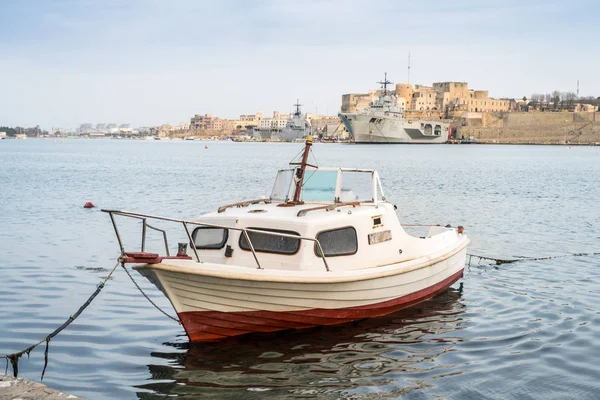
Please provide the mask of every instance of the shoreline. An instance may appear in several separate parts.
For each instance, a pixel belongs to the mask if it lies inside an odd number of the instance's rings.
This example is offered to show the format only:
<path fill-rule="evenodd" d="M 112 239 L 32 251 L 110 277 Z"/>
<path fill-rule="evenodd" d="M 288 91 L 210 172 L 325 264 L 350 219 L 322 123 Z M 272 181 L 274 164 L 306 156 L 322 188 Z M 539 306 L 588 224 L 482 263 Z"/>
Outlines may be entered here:
<path fill-rule="evenodd" d="M 15 378 L 6 374 L 0 373 L 0 400 L 10 400 L 19 399 L 23 400 L 34 399 L 48 400 L 69 399 L 82 399 L 79 397 L 53 389 L 43 384 L 21 378 Z"/>
<path fill-rule="evenodd" d="M 467 141 L 463 142 L 459 139 L 442 143 L 388 143 L 384 142 L 364 143 L 355 143 L 351 141 L 315 141 L 315 143 L 330 144 L 365 145 L 467 145 L 503 145 L 546 146 L 600 146 L 600 141 L 596 142 L 566 142 L 562 140 L 537 142 L 505 139 L 501 142 L 495 140 L 485 139 L 478 139 L 474 141 Z M 48 137 L 29 137 L 26 139 L 43 140 L 51 140 L 64 142 L 65 139 L 70 140 L 124 140 L 131 141 L 186 142 L 223 142 L 246 143 L 302 143 L 300 142 L 283 141 L 271 140 L 257 140 L 223 139 L 205 138 L 199 139 L 165 138 L 158 140 L 150 140 L 143 138 L 119 138 L 119 139 L 107 137 L 100 138 L 88 137 L 65 136 L 52 138 Z M 26 140 L 22 138 L 7 137 L 2 139 L 11 140 Z"/>

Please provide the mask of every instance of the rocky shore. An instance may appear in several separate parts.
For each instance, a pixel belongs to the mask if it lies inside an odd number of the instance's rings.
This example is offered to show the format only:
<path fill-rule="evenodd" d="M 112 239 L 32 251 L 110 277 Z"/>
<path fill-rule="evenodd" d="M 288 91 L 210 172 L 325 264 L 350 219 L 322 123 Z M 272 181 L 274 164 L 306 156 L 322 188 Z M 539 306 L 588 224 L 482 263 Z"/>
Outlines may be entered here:
<path fill-rule="evenodd" d="M 81 399 L 78 397 L 52 389 L 42 384 L 30 381 L 20 378 L 15 378 L 11 376 L 3 374 L 0 374 L 0 400 L 53 400 L 76 399 Z"/>

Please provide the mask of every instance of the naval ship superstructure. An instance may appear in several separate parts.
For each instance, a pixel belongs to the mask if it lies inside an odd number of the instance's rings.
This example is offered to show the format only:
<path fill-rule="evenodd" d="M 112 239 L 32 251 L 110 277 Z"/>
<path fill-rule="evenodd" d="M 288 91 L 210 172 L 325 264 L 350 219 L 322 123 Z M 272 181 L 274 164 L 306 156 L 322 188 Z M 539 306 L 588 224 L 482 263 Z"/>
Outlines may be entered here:
<path fill-rule="evenodd" d="M 450 124 L 438 120 L 426 120 L 420 119 L 408 120 L 403 117 L 404 111 L 402 107 L 398 107 L 396 95 L 388 91 L 387 87 L 392 83 L 387 78 L 387 72 L 383 81 L 378 83 L 382 85 L 382 94 L 365 109 L 352 113 L 339 113 L 338 115 L 355 143 L 445 143 L 449 140 Z"/>
<path fill-rule="evenodd" d="M 293 105 L 297 108 L 294 113 L 290 115 L 288 120 L 286 121 L 286 125 L 282 128 L 270 127 L 272 128 L 262 128 L 256 127 L 253 131 L 253 136 L 257 139 L 265 139 L 277 141 L 288 141 L 301 140 L 307 137 L 311 132 L 311 126 L 310 121 L 305 114 L 302 113 L 300 107 L 302 106 L 297 98 L 297 102 Z"/>
<path fill-rule="evenodd" d="M 310 122 L 306 117 L 306 115 L 302 113 L 300 108 L 301 106 L 297 98 L 297 102 L 294 105 L 296 108 L 295 112 L 291 115 L 285 126 L 281 131 L 279 135 L 281 140 L 288 141 L 296 140 L 305 138 L 310 132 L 311 127 Z"/>

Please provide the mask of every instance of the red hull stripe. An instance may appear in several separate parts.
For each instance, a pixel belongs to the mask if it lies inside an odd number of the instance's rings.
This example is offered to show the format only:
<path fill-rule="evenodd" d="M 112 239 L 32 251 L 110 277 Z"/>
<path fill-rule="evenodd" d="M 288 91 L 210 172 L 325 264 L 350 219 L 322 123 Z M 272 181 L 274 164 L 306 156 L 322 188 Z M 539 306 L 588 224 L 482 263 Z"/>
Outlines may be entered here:
<path fill-rule="evenodd" d="M 332 325 L 359 319 L 386 315 L 429 299 L 444 291 L 461 277 L 463 273 L 463 269 L 443 281 L 424 289 L 398 298 L 383 302 L 361 306 L 351 307 L 340 309 L 318 309 L 291 311 L 247 311 L 231 312 L 203 311 L 178 313 L 188 336 L 191 341 L 212 341 L 253 332 L 271 332 L 281 330 L 307 328 L 322 325 Z"/>

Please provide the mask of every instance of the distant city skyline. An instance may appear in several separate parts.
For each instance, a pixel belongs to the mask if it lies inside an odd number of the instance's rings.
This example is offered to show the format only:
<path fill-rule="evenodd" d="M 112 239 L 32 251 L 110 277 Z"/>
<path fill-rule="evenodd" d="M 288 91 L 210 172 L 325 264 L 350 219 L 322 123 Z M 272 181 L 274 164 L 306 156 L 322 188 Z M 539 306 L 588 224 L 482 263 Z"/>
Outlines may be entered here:
<path fill-rule="evenodd" d="M 600 6 L 592 0 L 555 1 L 511 0 L 491 3 L 471 0 L 414 2 L 395 0 L 346 0 L 262 1 L 226 0 L 218 2 L 186 0 L 175 1 L 57 0 L 5 0 L 0 3 L 0 33 L 2 92 L 0 99 L 0 126 L 74 127 L 92 121 L 124 121 L 135 127 L 187 122 L 196 114 L 209 114 L 231 119 L 261 110 L 267 115 L 276 110 L 287 113 L 298 97 L 306 112 L 335 114 L 341 107 L 341 94 L 366 92 L 377 87 L 385 71 L 392 82 L 406 83 L 409 51 L 411 55 L 410 83 L 425 84 L 446 81 L 467 81 L 472 88 L 488 90 L 493 98 L 519 98 L 553 91 L 576 92 L 578 80 L 581 96 L 600 96 L 600 54 L 597 50 L 600 33 L 596 21 Z"/>

